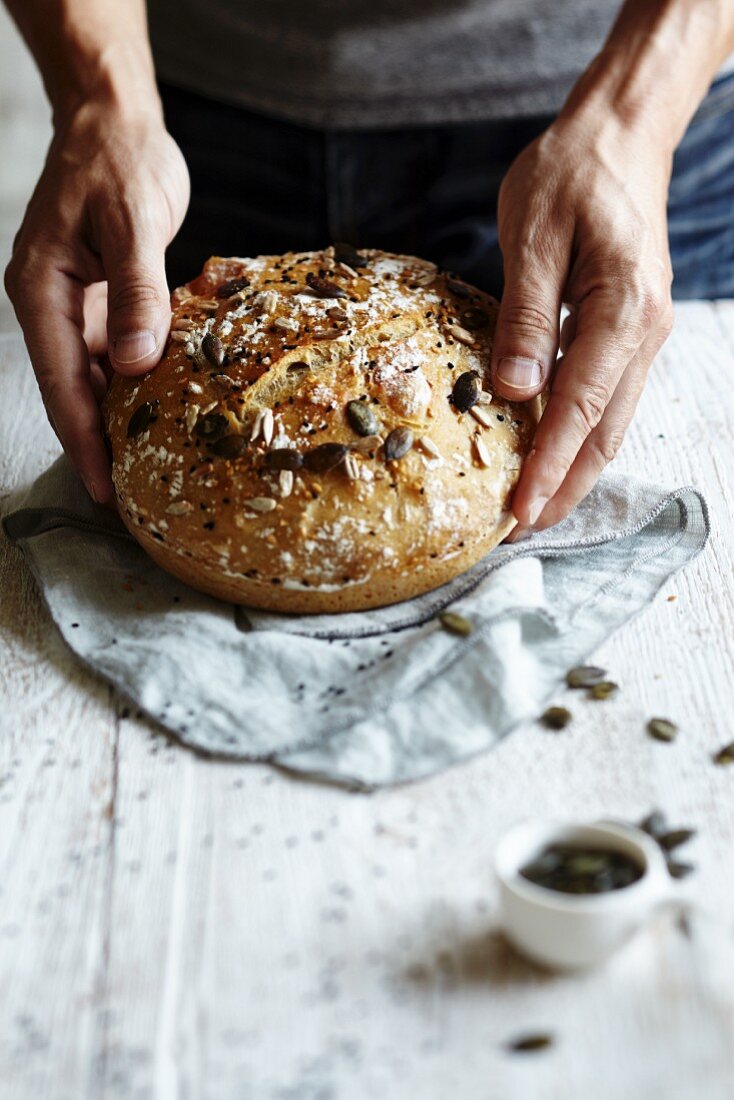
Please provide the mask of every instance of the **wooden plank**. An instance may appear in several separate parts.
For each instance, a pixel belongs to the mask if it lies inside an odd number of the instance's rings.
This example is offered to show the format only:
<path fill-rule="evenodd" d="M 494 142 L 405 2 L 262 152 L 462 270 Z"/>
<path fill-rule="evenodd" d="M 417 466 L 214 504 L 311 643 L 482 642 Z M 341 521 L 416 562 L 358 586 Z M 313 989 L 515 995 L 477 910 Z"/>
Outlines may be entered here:
<path fill-rule="evenodd" d="M 79 667 L 56 633 L 19 550 L 0 535 L 0 867 L 0 1075 L 4 1097 L 85 1096 L 91 1060 L 100 974 L 104 970 L 108 917 L 110 819 L 114 782 L 113 756 L 116 733 L 109 689 Z M 0 499 L 17 486 L 29 482 L 59 449 L 41 411 L 31 371 L 9 371 L 0 349 Z"/>

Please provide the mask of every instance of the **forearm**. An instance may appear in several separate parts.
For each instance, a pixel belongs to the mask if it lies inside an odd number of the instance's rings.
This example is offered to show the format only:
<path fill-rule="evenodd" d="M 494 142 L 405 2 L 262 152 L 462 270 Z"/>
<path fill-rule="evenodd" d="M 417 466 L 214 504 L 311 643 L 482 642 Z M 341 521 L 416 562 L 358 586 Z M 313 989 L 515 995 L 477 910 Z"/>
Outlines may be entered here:
<path fill-rule="evenodd" d="M 604 118 L 604 125 L 621 125 L 626 131 L 633 127 L 651 140 L 658 142 L 662 152 L 671 155 L 724 59 L 734 50 L 734 0 L 627 0 L 602 50 L 574 88 L 560 116 L 562 120 L 584 114 Z"/>
<path fill-rule="evenodd" d="M 50 0 L 5 0 L 9 9 L 37 62 L 56 120 L 67 116 L 84 103 L 92 100 L 132 111 L 160 111 L 149 44 L 144 0 Z"/>
<path fill-rule="evenodd" d="M 144 0 L 6 0 L 38 64 L 54 111 L 54 134 L 43 169 L 14 242 L 4 284 L 17 313 L 51 424 L 95 501 L 108 501 L 113 488 L 97 402 L 105 386 L 105 375 L 96 359 L 104 353 L 115 370 L 138 375 L 157 365 L 170 327 L 170 301 L 165 272 L 165 251 L 183 220 L 190 192 L 184 159 L 164 126 L 147 35 Z"/>

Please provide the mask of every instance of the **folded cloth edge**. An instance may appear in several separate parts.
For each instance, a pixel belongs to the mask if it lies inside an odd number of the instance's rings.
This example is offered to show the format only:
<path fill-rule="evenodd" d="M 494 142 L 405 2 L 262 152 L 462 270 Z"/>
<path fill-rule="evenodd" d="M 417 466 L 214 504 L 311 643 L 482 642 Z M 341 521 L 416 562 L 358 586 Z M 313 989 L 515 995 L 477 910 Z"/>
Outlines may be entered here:
<path fill-rule="evenodd" d="M 648 599 L 633 610 L 622 622 L 629 621 L 642 611 L 666 579 L 698 555 L 706 545 L 710 531 L 710 520 L 707 502 L 701 493 L 691 485 L 666 492 L 635 522 L 615 531 L 600 533 L 598 537 L 552 541 L 552 533 L 543 532 L 522 543 L 505 547 L 482 562 L 479 571 L 465 574 L 465 583 L 451 589 L 432 603 L 428 617 L 424 607 L 419 614 L 392 623 L 388 631 L 392 633 L 418 625 L 469 594 L 487 577 L 501 567 L 524 557 L 550 558 L 558 554 L 580 553 L 636 535 L 673 504 L 677 506 L 680 516 L 679 541 L 688 538 L 686 556 L 678 565 L 660 576 L 660 581 Z M 123 697 L 148 716 L 156 725 L 170 733 L 185 746 L 205 756 L 275 763 L 291 771 L 286 759 L 348 731 L 353 723 L 342 721 L 327 730 L 322 730 L 318 739 L 309 737 L 300 742 L 264 752 L 252 752 L 195 744 L 179 737 L 174 729 L 144 707 L 120 681 L 88 660 L 64 638 L 77 659 L 107 682 L 113 684 Z M 21 508 L 3 515 L 2 526 L 11 541 L 21 543 L 58 528 L 71 527 L 90 534 L 113 535 L 134 542 L 111 513 L 108 522 L 99 523 L 66 509 L 57 507 Z M 341 774 L 321 775 L 316 768 L 307 772 L 334 782 L 375 789 L 358 777 Z M 35 567 L 34 554 L 25 553 L 49 611 L 42 578 Z M 465 650 L 464 639 L 458 639 L 448 664 L 460 659 Z M 482 634 L 491 629 L 494 620 L 486 620 Z M 697 506 L 692 510 L 687 499 L 695 496 Z M 369 629 L 359 636 L 367 638 L 376 632 Z M 657 548 L 656 557 L 668 551 Z M 313 631 L 312 637 L 321 637 L 318 631 Z M 598 642 L 586 651 L 592 653 Z M 408 782 L 412 780 L 403 778 L 396 782 Z M 302 773 L 307 769 L 296 767 Z"/>

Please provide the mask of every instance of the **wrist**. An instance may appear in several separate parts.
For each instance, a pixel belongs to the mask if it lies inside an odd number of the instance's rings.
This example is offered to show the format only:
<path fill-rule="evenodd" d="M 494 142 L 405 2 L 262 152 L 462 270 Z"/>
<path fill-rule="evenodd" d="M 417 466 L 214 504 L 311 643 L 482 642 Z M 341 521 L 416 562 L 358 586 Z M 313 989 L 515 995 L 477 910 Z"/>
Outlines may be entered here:
<path fill-rule="evenodd" d="M 65 54 L 66 65 L 56 69 L 53 79 L 47 82 L 47 91 L 52 107 L 54 127 L 57 133 L 66 128 L 70 121 L 81 113 L 91 111 L 113 114 L 120 118 L 148 117 L 163 124 L 162 109 L 157 89 L 152 61 L 147 45 L 135 42 L 122 41 L 107 44 L 98 50 L 89 51 L 80 44 L 69 49 Z"/>
<path fill-rule="evenodd" d="M 668 95 L 667 81 L 661 82 L 656 75 L 658 59 L 646 56 L 644 60 L 631 60 L 629 53 L 608 46 L 594 60 L 572 90 L 559 115 L 560 124 L 572 122 L 599 135 L 647 144 L 659 154 L 671 158 L 676 147 L 695 108 L 695 103 L 690 109 L 685 101 L 673 103 Z"/>
<path fill-rule="evenodd" d="M 695 0 L 629 0 L 624 5 L 604 47 L 573 88 L 560 114 L 561 118 L 592 119 L 624 134 L 627 140 L 637 137 L 671 157 L 723 59 L 730 50 L 734 33 L 734 16 L 729 8 L 727 18 L 714 18 L 716 5 L 702 5 Z"/>

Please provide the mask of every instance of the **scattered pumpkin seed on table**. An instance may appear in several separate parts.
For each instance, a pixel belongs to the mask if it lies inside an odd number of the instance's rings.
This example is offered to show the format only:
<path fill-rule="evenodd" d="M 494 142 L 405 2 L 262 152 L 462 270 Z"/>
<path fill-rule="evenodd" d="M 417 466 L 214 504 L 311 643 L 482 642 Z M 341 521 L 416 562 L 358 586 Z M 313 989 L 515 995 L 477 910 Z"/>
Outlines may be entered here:
<path fill-rule="evenodd" d="M 606 675 L 606 670 L 595 666 L 579 666 L 570 670 L 566 676 L 566 680 L 568 687 L 576 689 L 583 688 L 591 688 L 605 679 Z"/>
<path fill-rule="evenodd" d="M 656 839 L 662 834 L 666 832 L 668 827 L 665 815 L 659 810 L 654 810 L 640 822 L 638 827 Z"/>
<path fill-rule="evenodd" d="M 654 739 L 665 743 L 669 743 L 675 740 L 678 732 L 678 728 L 676 724 L 669 720 L 664 718 L 651 718 L 647 724 L 647 733 Z"/>
<path fill-rule="evenodd" d="M 726 765 L 734 763 L 734 742 L 731 742 L 720 749 L 713 757 L 714 762 L 718 765 Z"/>
<path fill-rule="evenodd" d="M 659 844 L 665 851 L 669 852 L 687 842 L 695 836 L 696 830 L 689 828 L 681 828 L 664 832 L 656 837 Z"/>
<path fill-rule="evenodd" d="M 449 611 L 444 611 L 439 616 L 439 620 L 443 628 L 450 633 L 460 636 L 467 636 L 471 634 L 473 630 L 472 623 L 465 617 L 457 613 Z"/>
<path fill-rule="evenodd" d="M 512 1040 L 507 1043 L 507 1049 L 512 1052 L 519 1053 L 531 1053 L 546 1049 L 552 1045 L 554 1040 L 552 1035 L 548 1033 L 528 1033 L 530 1034 L 520 1036 Z"/>
<path fill-rule="evenodd" d="M 664 856 L 669 874 L 676 879 L 680 879 L 695 871 L 694 865 L 676 860 L 672 854 L 673 850 L 686 843 L 696 835 L 696 830 L 691 828 L 683 827 L 676 829 L 669 829 L 664 815 L 659 810 L 655 810 L 645 817 L 638 826 L 656 841 Z"/>
<path fill-rule="evenodd" d="M 541 721 L 548 729 L 559 730 L 565 728 L 570 722 L 572 718 L 571 712 L 566 708 L 559 706 L 552 706 L 547 708 L 541 716 Z"/>
<path fill-rule="evenodd" d="M 667 860 L 667 867 L 672 878 L 677 879 L 685 878 L 695 870 L 695 866 L 689 863 L 680 862 L 673 860 Z"/>
<path fill-rule="evenodd" d="M 619 689 L 617 684 L 612 681 L 602 680 L 592 686 L 589 690 L 589 697 L 598 700 L 605 700 L 615 695 Z"/>

